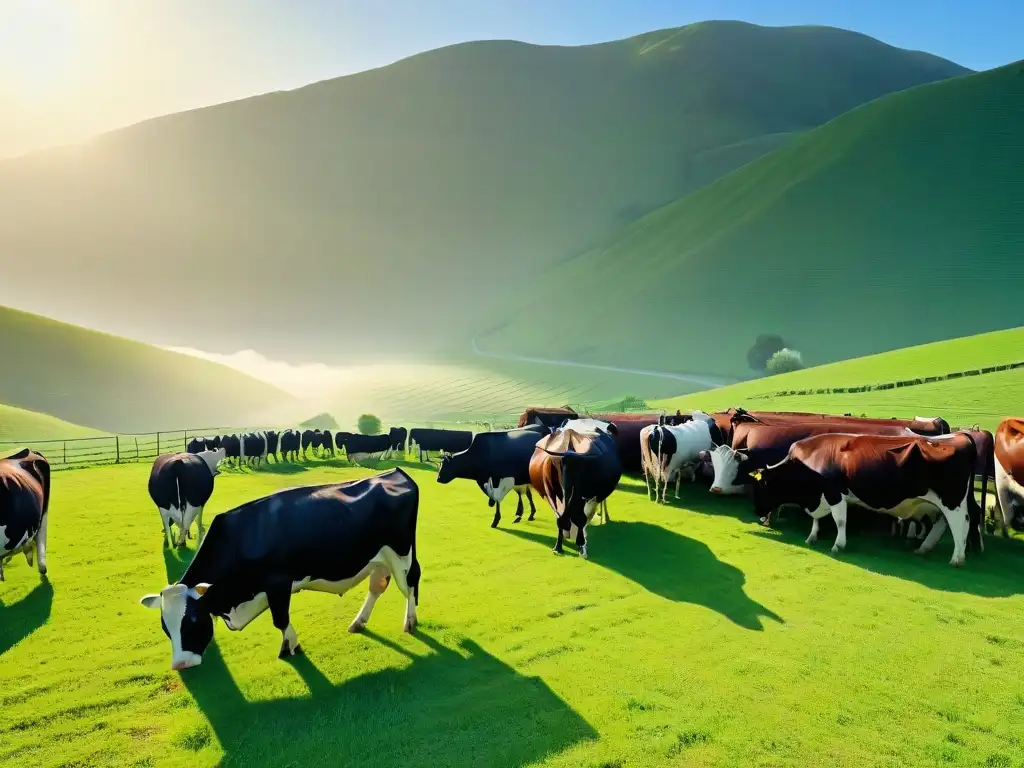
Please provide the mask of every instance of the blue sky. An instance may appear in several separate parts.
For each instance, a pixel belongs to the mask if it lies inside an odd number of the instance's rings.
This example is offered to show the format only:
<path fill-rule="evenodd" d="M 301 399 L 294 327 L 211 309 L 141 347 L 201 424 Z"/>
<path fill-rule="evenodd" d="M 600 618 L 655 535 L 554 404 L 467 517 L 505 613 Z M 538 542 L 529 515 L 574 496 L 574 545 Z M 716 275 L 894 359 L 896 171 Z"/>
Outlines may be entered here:
<path fill-rule="evenodd" d="M 707 19 L 739 19 L 767 25 L 824 24 L 860 31 L 897 46 L 929 51 L 979 70 L 1024 58 L 1024 0 L 695 0 L 383 0 L 0 0 L 0 100 L 7 112 L 0 126 L 0 156 L 79 138 L 156 115 L 299 85 L 385 64 L 417 52 L 467 40 L 500 38 L 569 45 L 602 41 Z"/>

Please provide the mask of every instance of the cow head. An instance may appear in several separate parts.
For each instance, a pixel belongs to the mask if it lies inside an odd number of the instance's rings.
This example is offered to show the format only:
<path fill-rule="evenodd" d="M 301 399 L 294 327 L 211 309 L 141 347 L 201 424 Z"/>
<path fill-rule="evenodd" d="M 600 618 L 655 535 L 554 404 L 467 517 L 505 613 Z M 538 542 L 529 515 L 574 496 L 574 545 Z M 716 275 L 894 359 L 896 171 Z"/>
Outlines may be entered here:
<path fill-rule="evenodd" d="M 226 451 L 223 447 L 215 450 L 207 450 L 199 453 L 198 455 L 206 464 L 210 470 L 211 474 L 215 476 L 219 474 L 219 465 L 226 457 Z"/>
<path fill-rule="evenodd" d="M 719 445 L 715 449 L 701 454 L 702 459 L 707 454 L 712 464 L 714 472 L 714 478 L 710 489 L 712 493 L 727 494 L 737 494 L 743 491 L 746 479 L 740 477 L 741 465 L 748 457 L 744 452 L 733 450 L 729 445 Z"/>
<path fill-rule="evenodd" d="M 813 482 L 813 473 L 800 462 L 787 458 L 777 464 L 754 473 L 754 481 L 752 491 L 755 512 L 762 523 L 767 524 L 773 511 L 784 505 L 798 505 L 810 514 L 816 509 L 821 499 L 820 487 Z"/>
<path fill-rule="evenodd" d="M 142 597 L 139 603 L 148 608 L 159 608 L 161 612 L 161 624 L 172 645 L 171 669 L 178 670 L 198 666 L 202 661 L 202 655 L 213 638 L 213 620 L 211 614 L 202 608 L 201 599 L 210 586 L 202 583 L 192 588 L 180 583 L 166 586 L 158 595 L 152 594 Z"/>
<path fill-rule="evenodd" d="M 455 469 L 452 459 L 452 454 L 448 452 L 443 452 L 440 461 L 438 468 L 437 482 L 443 484 L 449 483 L 456 478 Z"/>

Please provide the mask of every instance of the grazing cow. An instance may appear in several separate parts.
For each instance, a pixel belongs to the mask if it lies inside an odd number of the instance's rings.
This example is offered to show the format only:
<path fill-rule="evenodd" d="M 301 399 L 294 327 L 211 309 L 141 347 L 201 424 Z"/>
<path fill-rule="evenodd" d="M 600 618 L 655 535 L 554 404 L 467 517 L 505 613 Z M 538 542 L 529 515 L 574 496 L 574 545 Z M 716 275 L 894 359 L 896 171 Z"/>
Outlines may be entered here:
<path fill-rule="evenodd" d="M 517 428 L 522 428 L 531 425 L 541 425 L 553 430 L 557 428 L 568 419 L 576 419 L 579 415 L 571 408 L 528 408 L 520 417 Z"/>
<path fill-rule="evenodd" d="M 221 446 L 224 450 L 226 459 L 234 459 L 236 464 L 240 464 L 242 455 L 241 450 L 241 438 L 237 435 L 224 435 L 221 440 Z"/>
<path fill-rule="evenodd" d="M 618 484 L 622 471 L 613 433 L 599 430 L 584 434 L 571 430 L 561 429 L 541 439 L 537 444 L 529 466 L 531 485 L 550 505 L 556 516 L 557 538 L 554 551 L 560 555 L 563 551 L 563 539 L 565 535 L 575 539 L 581 557 L 588 558 L 586 527 L 600 506 L 604 523 L 609 521 L 606 501 Z"/>
<path fill-rule="evenodd" d="M 222 440 L 220 436 L 215 436 L 211 439 L 205 439 L 205 450 L 217 450 L 221 448 L 221 444 Z"/>
<path fill-rule="evenodd" d="M 905 427 L 918 434 L 929 436 L 949 433 L 949 425 L 941 418 L 890 419 L 832 415 L 796 412 L 747 411 L 741 408 L 731 408 L 722 412 L 717 412 L 711 415 L 723 434 L 723 440 L 718 444 L 731 444 L 733 431 L 741 423 L 759 423 L 780 425 L 794 423 L 850 423 L 862 425 L 878 425 L 888 427 Z"/>
<path fill-rule="evenodd" d="M 148 484 L 149 495 L 157 507 L 161 517 L 168 547 L 185 545 L 185 540 L 193 521 L 197 522 L 198 538 L 201 543 L 204 536 L 202 512 L 214 490 L 214 477 L 219 473 L 218 466 L 225 458 L 224 448 L 217 451 L 205 451 L 198 454 L 183 453 L 165 454 L 157 457 L 154 462 Z M 177 543 L 172 537 L 171 523 L 178 527 Z"/>
<path fill-rule="evenodd" d="M 390 436 L 385 434 L 373 435 L 351 434 L 345 440 L 346 453 L 349 461 L 353 463 L 358 463 L 368 458 L 379 459 L 390 449 Z"/>
<path fill-rule="evenodd" d="M 347 450 L 347 444 L 348 440 L 354 433 L 344 431 L 340 431 L 335 434 L 335 446 L 338 451 Z"/>
<path fill-rule="evenodd" d="M 764 422 L 758 421 L 737 423 L 732 429 L 731 445 L 723 442 L 707 453 L 715 472 L 710 492 L 722 494 L 742 494 L 751 482 L 750 473 L 782 460 L 792 444 L 810 436 L 831 433 L 892 435 L 913 434 L 902 423 L 883 420 L 861 420 L 836 417 L 836 420 Z"/>
<path fill-rule="evenodd" d="M 307 459 L 307 450 L 312 447 L 315 449 L 314 441 L 316 436 L 313 430 L 307 429 L 301 433 L 301 450 L 303 459 Z"/>
<path fill-rule="evenodd" d="M 487 497 L 491 506 L 497 507 L 491 526 L 496 528 L 501 518 L 500 503 L 509 492 L 514 490 L 519 497 L 514 523 L 520 522 L 524 511 L 522 496 L 526 493 L 531 512 L 528 519 L 533 521 L 536 511 L 530 487 L 530 464 L 537 442 L 552 430 L 541 425 L 533 425 L 514 430 L 477 433 L 466 450 L 455 454 L 444 453 L 438 469 L 437 482 L 446 484 L 457 478 L 474 480 Z"/>
<path fill-rule="evenodd" d="M 207 450 L 207 442 L 205 438 L 197 437 L 189 441 L 186 448 L 186 452 L 193 454 L 197 454 L 203 451 Z"/>
<path fill-rule="evenodd" d="M 921 555 L 931 551 L 948 526 L 953 536 L 955 548 L 950 563 L 956 567 L 964 563 L 969 536 L 980 547 L 981 510 L 974 497 L 973 485 L 977 456 L 974 440 L 969 433 L 961 432 L 943 441 L 915 435 L 821 434 L 798 441 L 791 446 L 785 459 L 761 471 L 754 487 L 755 512 L 767 523 L 773 510 L 784 504 L 798 505 L 814 519 L 807 544 L 817 540 L 820 517 L 831 514 L 837 526 L 837 537 L 831 552 L 836 553 L 846 548 L 847 506 L 851 504 L 902 519 L 920 517 L 921 508 L 936 507 L 942 515 L 917 551 Z"/>
<path fill-rule="evenodd" d="M 474 434 L 470 431 L 463 431 L 440 429 L 415 428 L 409 431 L 409 440 L 411 445 L 415 445 L 421 462 L 428 460 L 430 451 L 454 453 L 468 449 Z"/>
<path fill-rule="evenodd" d="M 404 630 L 411 633 L 415 629 L 421 570 L 416 554 L 416 528 L 420 492 L 414 481 L 399 468 L 372 477 L 343 483 L 286 489 L 214 517 L 207 537 L 179 582 L 140 599 L 144 606 L 161 610 L 162 627 L 172 644 L 172 669 L 179 670 L 199 665 L 213 635 L 213 618 L 219 616 L 230 630 L 241 630 L 269 607 L 275 627 L 283 634 L 279 657 L 284 658 L 301 652 L 297 634 L 290 621 L 290 595 L 304 589 L 342 595 L 369 577 L 369 594 L 348 630 L 357 633 L 365 627 L 375 603 L 393 578 L 406 600 Z"/>
<path fill-rule="evenodd" d="M 35 559 L 39 573 L 43 576 L 47 574 L 46 557 L 46 542 L 50 493 L 50 464 L 41 454 L 26 448 L 0 461 L 0 582 L 4 581 L 4 564 L 19 551 L 23 553 L 30 567 Z"/>
<path fill-rule="evenodd" d="M 690 420 L 678 426 L 647 425 L 641 432 L 641 450 L 644 475 L 650 499 L 651 484 L 648 479 L 653 480 L 654 500 L 658 500 L 659 484 L 663 486 L 661 502 L 666 502 L 668 484 L 672 476 L 676 478 L 675 497 L 679 499 L 679 486 L 685 474 L 690 481 L 695 478 L 696 465 L 701 455 L 714 447 L 714 437 L 720 433 L 709 416 L 700 412 L 695 412 Z"/>
<path fill-rule="evenodd" d="M 388 434 L 391 441 L 391 445 L 388 454 L 395 453 L 399 455 L 404 455 L 406 446 L 407 435 L 407 431 L 405 427 L 391 427 Z"/>
<path fill-rule="evenodd" d="M 1024 419 L 1016 418 L 1006 418 L 999 425 L 995 436 L 994 457 L 997 496 L 1002 514 L 1000 523 L 1003 535 L 1008 536 L 1008 525 L 1017 531 L 1024 530 Z"/>
<path fill-rule="evenodd" d="M 290 461 L 298 461 L 298 457 L 301 444 L 301 434 L 293 429 L 289 429 L 280 435 L 280 450 L 283 460 Z"/>
<path fill-rule="evenodd" d="M 265 441 L 265 451 L 264 456 L 269 462 L 269 457 L 273 456 L 276 462 L 280 461 L 278 454 L 280 439 L 280 434 L 275 431 L 269 430 L 263 433 Z"/>

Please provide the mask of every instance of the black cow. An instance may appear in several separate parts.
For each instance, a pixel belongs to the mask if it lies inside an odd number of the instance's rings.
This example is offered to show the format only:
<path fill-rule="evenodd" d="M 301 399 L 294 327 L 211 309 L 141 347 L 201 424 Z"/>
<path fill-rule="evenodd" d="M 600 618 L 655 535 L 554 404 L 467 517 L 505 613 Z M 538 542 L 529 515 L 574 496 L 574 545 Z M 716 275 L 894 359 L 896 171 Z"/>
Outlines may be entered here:
<path fill-rule="evenodd" d="M 206 450 L 218 450 L 221 446 L 221 436 L 215 436 L 211 439 L 206 439 L 205 444 Z"/>
<path fill-rule="evenodd" d="M 522 497 L 525 492 L 530 505 L 531 513 L 528 519 L 533 521 L 536 511 L 530 487 L 530 464 L 537 442 L 552 430 L 541 425 L 532 425 L 521 429 L 478 433 L 474 436 L 468 449 L 459 453 L 443 455 L 438 469 L 437 482 L 446 484 L 457 478 L 474 480 L 488 498 L 490 506 L 497 507 L 491 526 L 496 528 L 500 520 L 500 503 L 509 492 L 515 490 L 518 496 L 518 502 L 514 524 L 521 521 L 524 510 Z"/>
<path fill-rule="evenodd" d="M 157 507 L 162 521 L 168 548 L 175 544 L 171 529 L 171 522 L 178 527 L 177 546 L 184 546 L 186 537 L 193 521 L 197 523 L 199 542 L 204 536 L 202 512 L 214 489 L 214 477 L 219 473 L 218 466 L 225 457 L 224 448 L 214 451 L 205 451 L 198 454 L 185 453 L 165 454 L 157 457 L 154 462 L 148 484 L 149 495 Z"/>
<path fill-rule="evenodd" d="M 241 456 L 241 438 L 236 434 L 222 436 L 221 441 L 221 446 L 224 450 L 226 459 L 234 459 L 236 464 L 240 464 Z"/>
<path fill-rule="evenodd" d="M 347 457 L 350 462 L 357 463 L 369 457 L 378 458 L 389 450 L 391 444 L 389 435 L 384 434 L 372 435 L 350 434 L 345 439 Z"/>
<path fill-rule="evenodd" d="M 409 439 L 410 445 L 415 445 L 421 462 L 428 460 L 430 451 L 454 453 L 468 449 L 472 441 L 473 435 L 472 431 L 463 431 L 440 429 L 415 428 L 409 431 Z"/>
<path fill-rule="evenodd" d="M 44 576 L 47 572 L 46 559 L 46 539 L 48 523 L 48 508 L 50 497 L 50 464 L 41 454 L 26 448 L 0 461 L 0 581 L 4 581 L 3 565 L 17 553 L 22 551 L 30 567 L 35 557 L 39 573 Z"/>
<path fill-rule="evenodd" d="M 220 616 L 230 630 L 241 630 L 269 607 L 275 627 L 282 632 L 281 659 L 301 652 L 297 634 L 290 621 L 290 602 L 293 591 L 310 590 L 342 594 L 369 577 L 369 595 L 348 630 L 357 633 L 365 627 L 375 603 L 393 578 L 406 599 L 404 630 L 411 633 L 415 627 L 421 570 L 416 554 L 416 528 L 420 492 L 413 479 L 399 468 L 372 477 L 344 483 L 286 489 L 214 517 L 205 541 L 179 582 L 141 599 L 143 606 L 161 609 L 162 628 L 172 643 L 172 670 L 198 666 L 213 636 L 213 617 Z"/>
<path fill-rule="evenodd" d="M 280 450 L 282 458 L 287 461 L 297 461 L 301 443 L 301 437 L 299 432 L 289 429 L 280 435 Z"/>
<path fill-rule="evenodd" d="M 347 450 L 347 443 L 349 438 L 353 436 L 354 433 L 343 431 L 338 431 L 335 436 L 335 446 L 338 451 Z"/>
<path fill-rule="evenodd" d="M 948 526 L 953 536 L 954 548 L 951 564 L 957 567 L 964 562 L 968 542 L 981 549 L 982 512 L 974 496 L 973 486 L 977 460 L 977 447 L 969 432 L 960 432 L 941 440 L 917 436 L 822 434 L 793 443 L 784 460 L 761 471 L 754 487 L 755 511 L 766 523 L 774 510 L 785 503 L 799 506 L 814 518 L 807 544 L 817 540 L 819 518 L 831 514 L 837 525 L 837 537 L 831 552 L 837 553 L 846 547 L 847 506 L 853 505 L 903 518 L 920 516 L 922 512 L 937 508 L 941 515 L 917 552 L 923 554 L 931 551 Z"/>
<path fill-rule="evenodd" d="M 187 443 L 186 452 L 192 454 L 197 454 L 203 451 L 207 450 L 207 442 L 205 438 L 198 437 L 200 438 L 194 438 Z"/>
<path fill-rule="evenodd" d="M 530 463 L 531 486 L 549 503 L 557 518 L 557 538 L 554 551 L 561 555 L 564 536 L 574 537 L 581 557 L 587 558 L 586 527 L 599 508 L 603 508 L 603 521 L 608 522 L 606 500 L 616 488 L 622 474 L 622 466 L 614 436 L 615 426 L 609 424 L 609 430 L 582 434 L 572 429 L 561 429 L 539 440 Z"/>
<path fill-rule="evenodd" d="M 389 454 L 393 452 L 403 456 L 405 452 L 407 436 L 407 431 L 405 427 L 391 427 L 388 434 L 391 442 Z"/>
<path fill-rule="evenodd" d="M 242 437 L 242 457 L 245 462 L 253 466 L 258 467 L 261 461 L 265 458 L 267 449 L 267 443 L 264 433 L 248 433 Z"/>
<path fill-rule="evenodd" d="M 280 439 L 280 433 L 271 430 L 264 433 L 266 444 L 265 456 L 269 462 L 270 455 L 274 457 L 276 462 L 280 461 L 278 454 Z"/>
<path fill-rule="evenodd" d="M 307 459 L 307 450 L 311 448 L 311 447 L 315 449 L 314 441 L 316 436 L 313 430 L 307 429 L 301 433 L 301 450 L 303 459 Z"/>
<path fill-rule="evenodd" d="M 321 453 L 325 457 L 329 451 L 332 458 L 335 456 L 335 442 L 331 432 L 329 430 L 325 430 L 320 434 L 319 438 Z"/>

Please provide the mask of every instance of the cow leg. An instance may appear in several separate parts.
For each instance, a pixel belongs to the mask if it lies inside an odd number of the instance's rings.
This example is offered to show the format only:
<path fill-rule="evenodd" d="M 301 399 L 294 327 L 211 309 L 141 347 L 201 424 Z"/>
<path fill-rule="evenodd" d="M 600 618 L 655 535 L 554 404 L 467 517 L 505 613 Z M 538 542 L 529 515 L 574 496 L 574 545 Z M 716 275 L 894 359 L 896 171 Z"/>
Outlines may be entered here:
<path fill-rule="evenodd" d="M 501 517 L 500 512 L 500 502 L 495 502 L 495 506 L 496 510 L 490 527 L 495 528 L 497 527 Z"/>
<path fill-rule="evenodd" d="M 159 513 L 163 524 L 168 549 L 169 548 L 173 548 L 174 544 L 174 538 L 171 530 L 170 515 L 170 509 L 158 508 Z"/>
<path fill-rule="evenodd" d="M 651 488 L 648 465 L 644 461 L 643 469 L 643 473 L 649 502 L 651 499 Z"/>
<path fill-rule="evenodd" d="M 414 544 L 408 556 L 408 568 L 405 562 L 406 558 L 402 558 L 396 563 L 392 557 L 388 557 L 388 567 L 399 589 L 406 598 L 406 610 L 403 625 L 403 631 L 412 634 L 417 624 L 416 609 L 418 598 L 421 571 L 418 561 L 415 556 L 415 547 Z"/>
<path fill-rule="evenodd" d="M 282 643 L 279 653 L 279 658 L 283 659 L 293 656 L 302 652 L 296 632 L 290 622 L 289 607 L 290 609 L 291 584 L 286 581 L 276 581 L 272 584 L 268 584 L 265 591 L 274 626 L 282 632 Z"/>
<path fill-rule="evenodd" d="M 377 567 L 370 573 L 367 596 L 359 612 L 350 625 L 348 631 L 352 633 L 358 633 L 362 631 L 368 622 L 377 599 L 384 593 L 392 578 L 390 573 L 386 568 Z"/>
<path fill-rule="evenodd" d="M 917 521 L 913 520 L 910 520 L 907 527 L 906 539 L 917 539 Z"/>
<path fill-rule="evenodd" d="M 847 542 L 847 533 L 846 529 L 847 519 L 847 504 L 846 499 L 841 498 L 837 504 L 833 505 L 829 504 L 832 515 L 837 527 L 837 536 L 834 544 L 831 550 L 832 554 L 836 554 L 845 549 Z"/>
<path fill-rule="evenodd" d="M 561 518 L 559 518 L 556 523 L 557 537 L 555 546 L 553 550 L 554 553 L 560 555 L 564 554 L 563 545 L 564 532 L 562 527 Z"/>
<path fill-rule="evenodd" d="M 515 517 L 513 522 L 517 523 L 521 522 L 522 517 L 524 513 L 524 506 L 522 496 L 522 492 L 517 490 L 517 495 L 518 499 Z"/>
<path fill-rule="evenodd" d="M 940 515 L 925 539 L 919 547 L 915 550 L 915 554 L 924 555 L 932 551 L 948 527 L 945 515 Z"/>
<path fill-rule="evenodd" d="M 197 525 L 197 543 L 201 544 L 205 537 L 205 528 L 203 524 L 202 517 L 204 508 L 202 505 L 198 510 L 195 520 Z"/>
<path fill-rule="evenodd" d="M 679 498 L 679 494 L 682 478 L 681 472 L 676 474 L 675 495 L 675 499 L 678 500 Z"/>
<path fill-rule="evenodd" d="M 577 526 L 576 544 L 581 558 L 588 559 L 586 527 L 586 526 L 585 524 L 581 526 Z"/>
<path fill-rule="evenodd" d="M 40 521 L 40 525 L 35 538 L 35 544 L 37 567 L 40 575 L 45 576 L 47 572 L 46 555 L 46 546 L 48 519 L 48 512 L 44 512 Z"/>
<path fill-rule="evenodd" d="M 532 492 L 529 486 L 526 491 L 526 495 L 530 506 L 531 512 L 528 518 L 528 521 L 533 521 L 535 517 L 536 512 L 536 508 L 533 501 Z"/>
<path fill-rule="evenodd" d="M 966 546 L 970 523 L 967 498 L 954 510 L 942 510 L 943 514 L 947 519 L 948 526 L 954 539 L 954 551 L 950 563 L 955 567 L 962 565 L 966 558 Z M 967 493 L 972 493 L 974 489 L 969 489 Z"/>
<path fill-rule="evenodd" d="M 819 528 L 819 518 L 815 517 L 812 517 L 812 527 L 809 535 L 804 542 L 809 545 L 813 544 L 818 540 Z"/>

